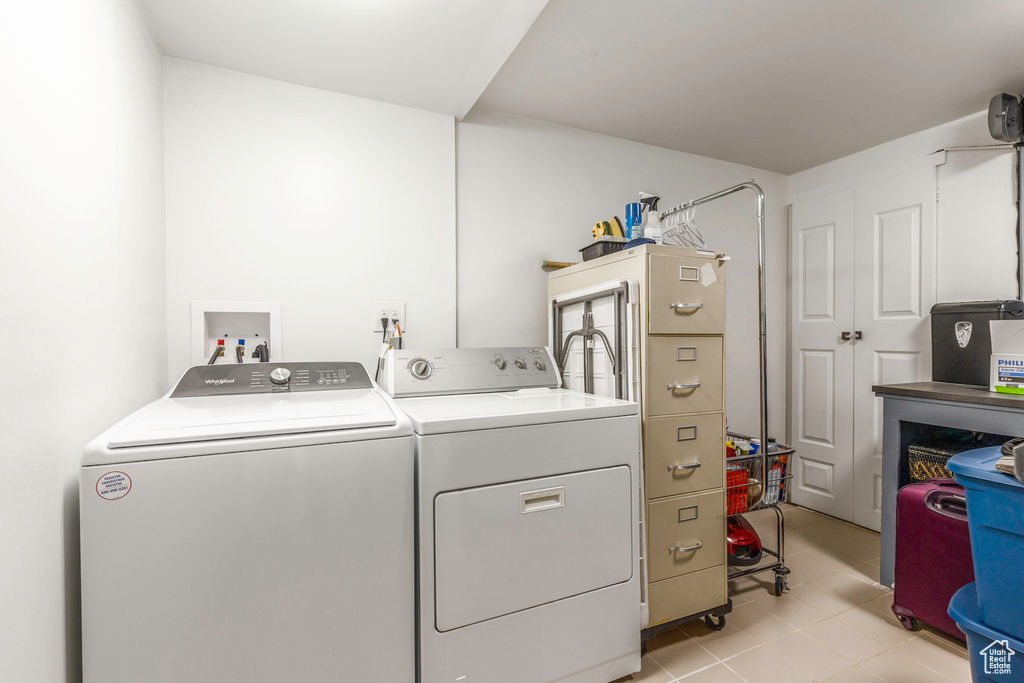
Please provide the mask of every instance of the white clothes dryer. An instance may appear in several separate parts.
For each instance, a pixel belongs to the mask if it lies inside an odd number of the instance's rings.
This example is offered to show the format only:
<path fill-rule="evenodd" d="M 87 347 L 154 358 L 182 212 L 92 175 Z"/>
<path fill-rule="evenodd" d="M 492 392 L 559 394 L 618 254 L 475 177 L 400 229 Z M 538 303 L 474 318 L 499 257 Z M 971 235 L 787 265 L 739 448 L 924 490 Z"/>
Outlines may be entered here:
<path fill-rule="evenodd" d="M 560 389 L 558 372 L 547 348 L 497 348 L 489 349 L 392 350 L 387 357 L 385 384 L 414 425 L 417 458 L 419 661 L 421 683 L 540 683 L 544 682 L 605 683 L 640 669 L 639 476 L 639 420 L 635 403 Z"/>
<path fill-rule="evenodd" d="M 390 681 L 405 683 L 415 679 L 415 632 L 413 443 L 410 422 L 358 364 L 323 362 L 199 366 L 189 369 L 170 393 L 118 423 L 85 448 L 80 475 L 84 683 L 176 683 Z"/>

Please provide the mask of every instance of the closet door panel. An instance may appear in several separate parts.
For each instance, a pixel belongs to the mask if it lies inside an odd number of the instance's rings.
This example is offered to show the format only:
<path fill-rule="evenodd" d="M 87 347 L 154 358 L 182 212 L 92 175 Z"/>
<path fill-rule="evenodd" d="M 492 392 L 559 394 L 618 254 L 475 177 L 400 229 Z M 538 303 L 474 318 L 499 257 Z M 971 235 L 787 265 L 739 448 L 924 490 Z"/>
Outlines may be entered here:
<path fill-rule="evenodd" d="M 860 186 L 856 188 L 855 293 L 855 326 L 863 338 L 855 340 L 854 423 L 854 523 L 879 531 L 881 522 L 882 403 L 871 390 L 872 385 L 930 380 L 931 375 L 930 310 L 935 301 L 935 216 L 936 172 L 933 166 Z"/>
<path fill-rule="evenodd" d="M 791 238 L 792 260 L 792 369 L 790 435 L 795 449 L 791 498 L 793 502 L 850 521 L 853 511 L 853 408 L 852 404 L 853 354 L 852 342 L 842 340 L 842 334 L 853 330 L 853 268 L 854 191 L 849 189 L 795 203 L 792 212 Z"/>

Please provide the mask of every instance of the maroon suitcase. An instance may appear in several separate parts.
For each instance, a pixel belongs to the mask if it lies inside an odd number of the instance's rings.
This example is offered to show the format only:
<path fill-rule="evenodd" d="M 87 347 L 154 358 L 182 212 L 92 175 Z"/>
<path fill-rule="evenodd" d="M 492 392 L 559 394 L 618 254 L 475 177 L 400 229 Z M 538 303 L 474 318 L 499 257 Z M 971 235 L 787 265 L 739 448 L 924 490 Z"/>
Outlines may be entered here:
<path fill-rule="evenodd" d="M 963 586 L 974 581 L 974 574 L 963 487 L 948 479 L 935 479 L 928 482 L 907 485 L 898 491 L 896 511 L 896 543 L 894 601 L 892 609 L 906 629 L 917 629 L 919 620 L 963 641 L 965 637 L 947 611 L 952 595 Z"/>

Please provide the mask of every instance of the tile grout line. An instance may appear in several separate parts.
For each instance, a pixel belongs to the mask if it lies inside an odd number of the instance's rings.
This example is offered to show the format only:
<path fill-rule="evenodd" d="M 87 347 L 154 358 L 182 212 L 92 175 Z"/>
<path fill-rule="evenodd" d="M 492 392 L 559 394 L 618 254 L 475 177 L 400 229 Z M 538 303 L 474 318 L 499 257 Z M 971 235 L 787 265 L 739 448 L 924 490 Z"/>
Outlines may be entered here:
<path fill-rule="evenodd" d="M 898 653 L 902 655 L 924 667 L 934 672 L 941 677 L 953 681 L 947 675 L 942 672 L 937 670 L 925 663 L 909 655 L 900 652 Z M 952 654 L 958 654 L 947 647 L 943 648 Z M 911 641 L 906 642 L 901 644 L 897 647 L 901 647 Z M 935 643 L 933 640 L 933 644 L 939 644 Z"/>
<path fill-rule="evenodd" d="M 746 678 L 737 671 L 731 667 L 723 661 L 723 665 L 730 671 L 733 673 L 746 683 L 751 683 Z"/>
<path fill-rule="evenodd" d="M 948 681 L 952 683 L 957 683 L 944 674 L 935 670 L 910 656 L 898 651 L 898 650 L 895 646 L 891 651 L 907 660 L 915 665 L 919 666 L 938 676 L 944 681 Z"/>
<path fill-rule="evenodd" d="M 676 683 L 677 679 L 674 674 L 667 669 L 662 665 L 652 656 L 651 656 L 649 652 L 646 656 L 650 658 L 652 662 L 653 662 L 667 674 L 671 680 L 667 683 Z"/>
<path fill-rule="evenodd" d="M 705 671 L 721 664 L 725 664 L 720 660 L 718 660 L 713 663 L 687 673 L 675 679 L 674 683 L 678 683 L 698 673 Z"/>

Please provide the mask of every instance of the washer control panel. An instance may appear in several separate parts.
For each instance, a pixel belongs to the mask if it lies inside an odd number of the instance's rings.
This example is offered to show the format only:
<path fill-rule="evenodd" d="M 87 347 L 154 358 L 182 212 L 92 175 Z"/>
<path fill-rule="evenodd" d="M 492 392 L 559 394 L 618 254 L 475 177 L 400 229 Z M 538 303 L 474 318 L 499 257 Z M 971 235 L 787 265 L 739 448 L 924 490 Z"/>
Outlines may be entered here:
<path fill-rule="evenodd" d="M 171 398 L 224 395 L 298 392 L 365 389 L 373 386 L 362 364 L 349 362 L 302 362 L 298 363 L 251 363 L 196 366 L 188 369 L 171 394 Z"/>
<path fill-rule="evenodd" d="M 557 368 L 547 347 L 495 347 L 491 348 L 430 349 L 392 349 L 387 355 L 384 383 L 387 390 L 394 396 L 417 396 L 510 391 L 529 388 L 558 388 L 560 384 Z"/>

